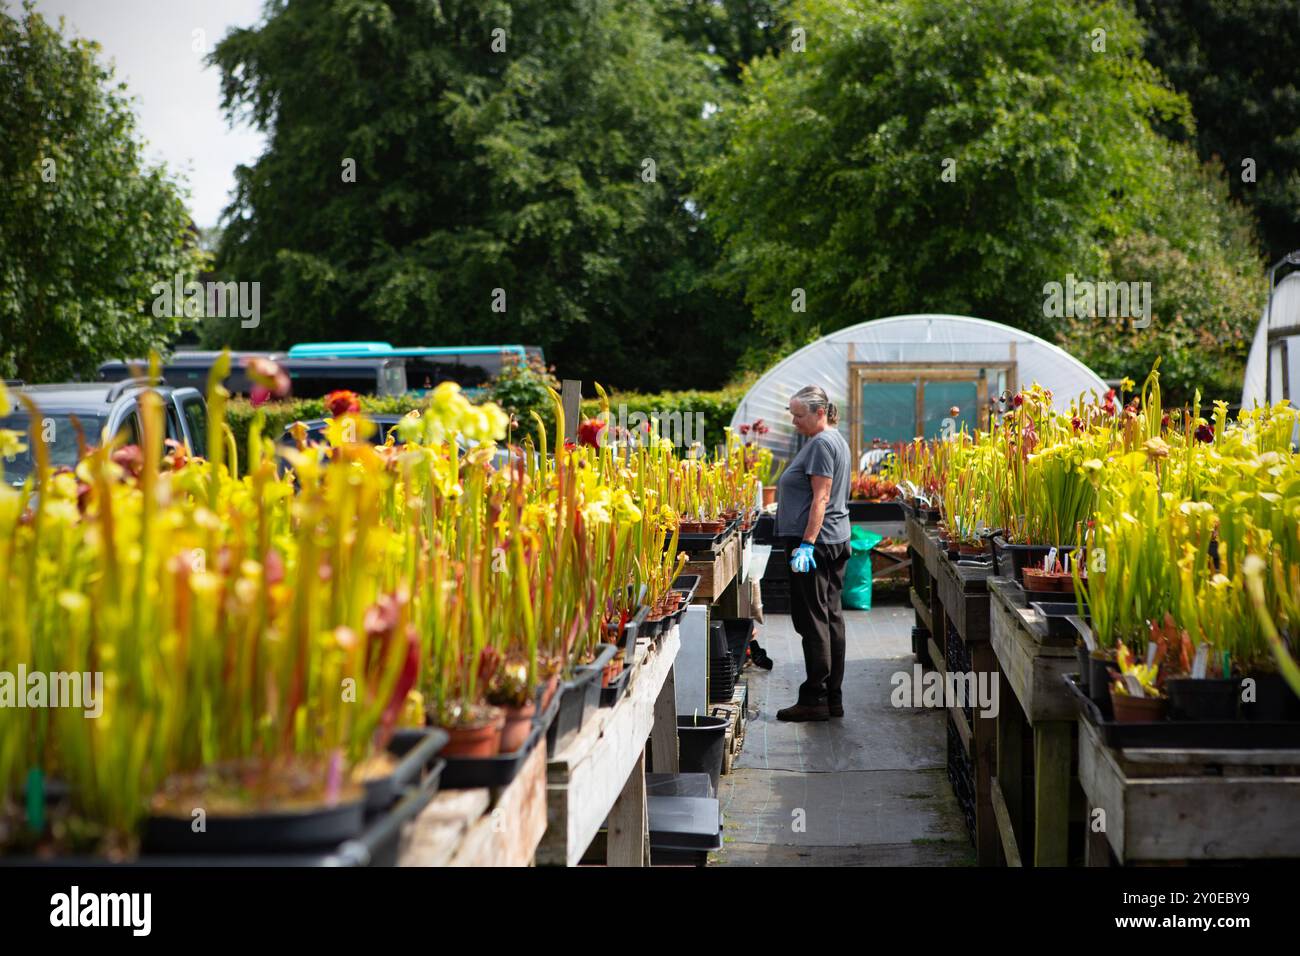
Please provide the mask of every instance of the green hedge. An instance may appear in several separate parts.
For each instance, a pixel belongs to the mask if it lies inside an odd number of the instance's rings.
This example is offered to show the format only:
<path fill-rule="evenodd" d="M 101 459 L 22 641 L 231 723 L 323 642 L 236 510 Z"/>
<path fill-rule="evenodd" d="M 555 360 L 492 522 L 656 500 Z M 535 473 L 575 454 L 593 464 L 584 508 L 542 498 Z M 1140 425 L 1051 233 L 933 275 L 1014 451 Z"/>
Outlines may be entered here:
<path fill-rule="evenodd" d="M 748 385 L 737 385 L 714 391 L 680 391 L 652 394 L 629 392 L 618 392 L 610 394 L 610 414 L 612 423 L 618 424 L 620 420 L 620 406 L 626 406 L 626 418 L 630 418 L 635 411 L 647 416 L 656 411 L 662 416 L 678 413 L 684 422 L 687 415 L 693 416 L 697 413 L 703 417 L 704 446 L 710 452 L 725 442 L 724 428 L 729 425 L 737 407 L 748 389 Z M 595 417 L 600 411 L 599 399 L 584 399 L 580 408 L 584 417 Z M 683 431 L 689 431 L 692 438 L 696 438 L 696 419 L 692 416 L 689 426 L 684 425 Z"/>
<path fill-rule="evenodd" d="M 269 402 L 261 406 L 267 416 L 263 434 L 277 441 L 285 427 L 296 421 L 324 418 L 328 416 L 323 398 Z M 254 416 L 254 408 L 247 399 L 235 398 L 228 403 L 227 420 L 234 434 L 241 462 L 246 458 L 248 433 Z M 362 411 L 374 414 L 403 414 L 422 405 L 422 400 L 414 396 L 380 397 L 360 396 Z"/>
<path fill-rule="evenodd" d="M 622 392 L 610 394 L 612 422 L 618 423 L 620 405 L 625 406 L 628 418 L 636 411 L 648 416 L 653 412 L 669 415 L 675 412 L 683 417 L 698 414 L 702 416 L 705 447 L 710 450 L 725 442 L 723 428 L 729 425 L 736 408 L 747 390 L 747 386 L 734 386 L 715 391 L 684 391 L 653 394 Z M 269 402 L 262 406 L 266 416 L 265 435 L 277 440 L 285 427 L 296 421 L 322 418 L 328 416 L 323 399 L 292 399 L 287 401 Z M 235 398 L 228 403 L 227 419 L 235 436 L 241 460 L 246 456 L 248 431 L 255 411 L 246 399 Z M 382 397 L 360 396 L 363 411 L 374 414 L 402 414 L 422 405 L 423 400 L 413 396 Z M 601 410 L 598 399 L 584 399 L 581 406 L 582 416 L 593 417 Z M 696 420 L 691 417 L 689 428 L 693 439 Z"/>

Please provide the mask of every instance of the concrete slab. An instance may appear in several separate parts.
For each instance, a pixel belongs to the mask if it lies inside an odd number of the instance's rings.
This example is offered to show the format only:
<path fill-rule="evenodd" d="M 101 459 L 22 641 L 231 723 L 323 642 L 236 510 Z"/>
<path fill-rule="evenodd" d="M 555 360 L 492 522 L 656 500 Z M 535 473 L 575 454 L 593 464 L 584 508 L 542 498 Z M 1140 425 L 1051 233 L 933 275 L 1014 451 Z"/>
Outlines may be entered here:
<path fill-rule="evenodd" d="M 776 663 L 771 672 L 747 668 L 750 699 L 745 743 L 732 774 L 721 777 L 720 792 L 724 818 L 724 845 L 714 865 L 974 865 L 973 852 L 954 796 L 946 778 L 946 733 L 943 712 L 935 709 L 897 709 L 890 704 L 892 674 L 913 668 L 909 634 L 915 617 L 909 607 L 885 606 L 866 611 L 846 611 L 845 717 L 824 723 L 787 724 L 775 720 L 775 711 L 795 701 L 804 672 L 800 640 L 787 615 L 769 615 L 757 638 Z"/>

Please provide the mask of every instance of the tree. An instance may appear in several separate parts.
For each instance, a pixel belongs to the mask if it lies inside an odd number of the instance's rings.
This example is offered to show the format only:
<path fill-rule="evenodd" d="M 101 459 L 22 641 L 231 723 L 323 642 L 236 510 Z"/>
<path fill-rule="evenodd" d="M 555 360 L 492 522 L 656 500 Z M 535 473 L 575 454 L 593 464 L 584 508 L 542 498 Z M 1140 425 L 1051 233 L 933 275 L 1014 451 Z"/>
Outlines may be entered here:
<path fill-rule="evenodd" d="M 252 346 L 283 346 L 302 339 L 377 337 L 410 344 L 539 343 L 565 375 L 634 388 L 714 384 L 729 372 L 747 318 L 742 304 L 709 286 L 714 241 L 688 203 L 689 174 L 706 142 L 704 108 L 714 89 L 708 61 L 665 33 L 652 8 L 619 0 L 446 0 L 442 3 L 304 0 L 271 6 L 265 23 L 227 35 L 212 56 L 223 72 L 223 99 L 232 118 L 246 115 L 268 134 L 269 148 L 254 166 L 237 171 L 237 195 L 226 215 L 217 268 L 230 279 L 262 281 L 264 322 L 255 330 L 214 326 L 209 338 Z"/>
<path fill-rule="evenodd" d="M 1167 211 L 1189 179 L 1199 181 L 1196 163 L 1153 130 L 1153 122 L 1188 124 L 1189 107 L 1141 57 L 1142 27 L 1124 4 L 1044 0 L 987 0 L 978 4 L 809 0 L 794 6 L 789 17 L 806 29 L 807 51 L 756 62 L 745 85 L 746 103 L 727 118 L 727 148 L 703 175 L 703 208 L 726 248 L 725 275 L 743 290 L 770 341 L 782 350 L 867 318 L 921 310 L 983 316 L 1051 338 L 1062 334 L 1062 322 L 1045 309 L 1045 286 L 1069 276 L 1145 281 L 1150 275 L 1107 275 L 1107 269 L 1133 263 L 1115 253 L 1116 240 L 1148 231 L 1185 255 L 1211 282 L 1259 269 L 1249 242 L 1220 243 L 1211 227 L 1234 220 L 1221 195 L 1196 188 L 1180 202 L 1195 209 L 1193 230 Z M 1162 321 L 1170 314 L 1153 288 Z M 1213 300 L 1236 303 L 1233 293 Z"/>
<path fill-rule="evenodd" d="M 793 26 L 787 19 L 792 0 L 661 0 L 660 6 L 671 35 L 681 38 L 695 49 L 721 58 L 723 76 L 732 83 L 739 81 L 743 67 L 757 57 L 776 54 L 790 47 L 793 41 L 791 30 Z"/>
<path fill-rule="evenodd" d="M 0 373 L 28 380 L 50 380 L 90 374 L 102 358 L 136 356 L 164 344 L 180 329 L 182 318 L 154 315 L 152 285 L 181 276 L 182 284 L 195 277 L 202 259 L 189 234 L 189 218 L 181 196 L 161 166 L 146 166 L 134 134 L 134 118 L 122 84 L 111 86 L 112 72 L 98 62 L 99 45 L 65 37 L 26 2 L 17 17 L 0 4 Z"/>
<path fill-rule="evenodd" d="M 1233 196 L 1247 204 L 1257 216 L 1269 263 L 1300 247 L 1300 80 L 1296 65 L 1300 57 L 1300 5 L 1291 0 L 1185 0 L 1179 3 L 1137 0 L 1136 9 L 1149 30 L 1144 45 L 1145 54 L 1190 101 L 1196 120 L 1194 137 L 1184 129 L 1170 129 L 1170 134 L 1193 142 L 1201 158 L 1222 167 Z"/>

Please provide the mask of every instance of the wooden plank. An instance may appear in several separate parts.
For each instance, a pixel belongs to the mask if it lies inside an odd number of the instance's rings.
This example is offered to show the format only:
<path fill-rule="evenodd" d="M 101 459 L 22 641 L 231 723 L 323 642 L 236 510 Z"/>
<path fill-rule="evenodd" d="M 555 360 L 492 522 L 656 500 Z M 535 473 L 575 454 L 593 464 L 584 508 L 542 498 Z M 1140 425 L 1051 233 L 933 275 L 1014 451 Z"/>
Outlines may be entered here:
<path fill-rule="evenodd" d="M 971 754 L 973 735 L 963 709 L 957 706 L 951 706 L 947 710 L 957 730 L 958 735 L 967 754 Z"/>
<path fill-rule="evenodd" d="M 469 828 L 448 864 L 459 867 L 520 867 L 530 865 L 547 825 L 546 747 L 541 742 L 525 760 L 514 780 L 496 794 L 493 808 Z"/>
<path fill-rule="evenodd" d="M 681 644 L 676 626 L 663 637 L 660 647 L 647 654 L 636 683 L 614 707 L 598 709 L 564 750 L 554 756 L 548 764 L 548 825 L 537 854 L 538 863 L 573 866 L 577 864 L 608 816 L 645 749 L 655 718 L 656 706 Z"/>
<path fill-rule="evenodd" d="M 606 849 L 606 863 L 610 866 L 642 866 L 648 864 L 649 840 L 646 791 L 644 750 L 642 751 L 608 817 Z"/>
<path fill-rule="evenodd" d="M 1022 866 L 1020 854 L 1017 846 L 1015 830 L 1013 826 L 1010 812 L 1002 790 L 996 777 L 991 783 L 991 796 L 994 813 L 1003 852 L 1007 865 L 1013 867 L 1018 867 Z"/>
<path fill-rule="evenodd" d="M 1121 863 L 1300 858 L 1300 829 L 1294 824 L 1300 817 L 1300 775 L 1202 776 L 1171 775 L 1161 778 L 1130 779 L 1125 775 L 1115 751 L 1103 745 L 1096 731 L 1087 721 L 1080 721 L 1080 781 L 1091 806 L 1106 810 L 1106 838 Z"/>
<path fill-rule="evenodd" d="M 955 565 L 945 557 L 940 561 L 937 577 L 937 587 L 941 601 L 960 638 L 969 645 L 989 641 L 990 598 L 979 577 L 959 573 Z"/>
<path fill-rule="evenodd" d="M 692 603 L 714 603 L 735 580 L 739 572 L 741 535 L 734 532 L 711 558 L 695 561 L 688 561 L 684 569 L 683 574 L 699 574 L 701 579 Z"/>
<path fill-rule="evenodd" d="M 933 635 L 927 639 L 927 648 L 933 669 L 937 671 L 941 676 L 946 676 L 946 668 L 945 659 L 942 653 L 936 644 Z"/>
<path fill-rule="evenodd" d="M 1034 866 L 1066 866 L 1068 862 L 1069 801 L 1071 777 L 1070 770 L 1073 722 L 1040 721 L 1033 725 L 1035 762 L 1034 773 L 1035 814 L 1034 819 Z"/>
<path fill-rule="evenodd" d="M 915 589 L 911 588 L 909 591 L 909 598 L 916 613 L 919 621 L 927 630 L 933 633 L 934 629 L 930 609 Z"/>
<path fill-rule="evenodd" d="M 440 791 L 407 829 L 405 842 L 398 866 L 432 867 L 448 865 L 470 827 L 486 814 L 491 804 L 491 794 L 487 788 Z"/>
<path fill-rule="evenodd" d="M 993 651 L 1015 697 L 1020 703 L 1031 724 L 1040 721 L 1071 721 L 1077 718 L 1077 706 L 1063 679 L 1063 675 L 1077 671 L 1077 658 L 1073 649 L 1045 646 L 1034 640 L 997 582 L 991 585 L 989 636 Z"/>

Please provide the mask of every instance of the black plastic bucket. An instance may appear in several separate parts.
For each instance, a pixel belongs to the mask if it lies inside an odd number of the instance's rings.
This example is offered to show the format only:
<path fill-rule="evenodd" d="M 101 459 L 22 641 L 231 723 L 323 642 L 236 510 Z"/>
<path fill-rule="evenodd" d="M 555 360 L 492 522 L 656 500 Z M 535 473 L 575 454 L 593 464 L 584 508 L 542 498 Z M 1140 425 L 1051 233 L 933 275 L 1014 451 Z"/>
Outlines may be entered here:
<path fill-rule="evenodd" d="M 684 773 L 696 772 L 709 774 L 715 793 L 717 792 L 723 761 L 727 721 L 722 718 L 709 716 L 698 717 L 678 715 L 677 721 L 679 744 L 679 772 Z"/>

